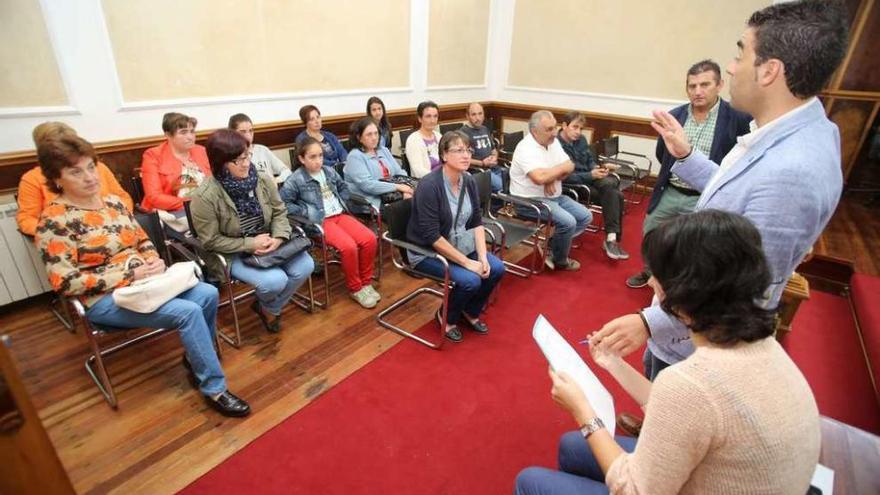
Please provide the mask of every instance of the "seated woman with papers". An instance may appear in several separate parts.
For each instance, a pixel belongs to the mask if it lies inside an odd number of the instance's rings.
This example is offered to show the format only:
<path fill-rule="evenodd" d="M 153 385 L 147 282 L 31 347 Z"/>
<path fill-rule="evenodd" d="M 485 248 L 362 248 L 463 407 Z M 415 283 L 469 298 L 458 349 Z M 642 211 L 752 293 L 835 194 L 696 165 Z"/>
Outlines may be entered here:
<path fill-rule="evenodd" d="M 642 243 L 643 257 L 654 275 L 649 282 L 662 306 L 688 324 L 696 351 L 687 359 L 664 370 L 652 383 L 625 361 L 591 346 L 593 360 L 607 370 L 647 412 L 639 439 L 612 436 L 595 414 L 591 402 L 571 376 L 551 371 L 553 399 L 572 415 L 581 430 L 564 434 L 559 445 L 559 471 L 534 467 L 522 471 L 517 478 L 515 494 L 560 493 L 584 494 L 601 493 L 753 493 L 806 494 L 819 456 L 820 435 L 817 405 L 805 378 L 773 337 L 774 315 L 756 304 L 772 277 L 762 251 L 760 234 L 745 217 L 716 210 L 705 210 L 676 218 L 653 231 Z"/>

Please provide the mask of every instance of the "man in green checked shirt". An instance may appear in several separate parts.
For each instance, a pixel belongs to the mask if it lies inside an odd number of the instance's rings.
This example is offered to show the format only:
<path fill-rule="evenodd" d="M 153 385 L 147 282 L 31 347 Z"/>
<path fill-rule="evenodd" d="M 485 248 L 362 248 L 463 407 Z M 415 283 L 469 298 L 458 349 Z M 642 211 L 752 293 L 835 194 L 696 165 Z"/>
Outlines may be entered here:
<path fill-rule="evenodd" d="M 719 66 L 716 62 L 707 59 L 696 63 L 687 71 L 686 90 L 690 103 L 678 107 L 669 112 L 682 124 L 689 142 L 718 164 L 736 143 L 737 137 L 750 132 L 749 123 L 752 119 L 750 115 L 735 110 L 719 96 L 724 84 Z M 669 154 L 662 138 L 658 138 L 656 156 L 661 166 L 652 194 L 643 226 L 643 236 L 665 221 L 693 210 L 701 194 L 670 171 L 676 159 Z M 645 287 L 651 275 L 646 268 L 627 279 L 626 286 L 633 288 Z"/>

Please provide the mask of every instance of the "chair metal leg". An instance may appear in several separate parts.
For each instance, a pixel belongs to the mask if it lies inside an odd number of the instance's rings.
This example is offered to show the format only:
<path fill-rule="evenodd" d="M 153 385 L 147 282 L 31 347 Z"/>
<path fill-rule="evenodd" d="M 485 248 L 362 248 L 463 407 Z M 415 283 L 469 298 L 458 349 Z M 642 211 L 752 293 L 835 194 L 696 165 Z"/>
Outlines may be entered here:
<path fill-rule="evenodd" d="M 66 300 L 63 296 L 59 296 L 55 295 L 49 304 L 49 309 L 54 315 L 70 333 L 75 333 L 75 324 L 72 315 L 71 315 L 69 306 Z"/>
<path fill-rule="evenodd" d="M 441 349 L 445 341 L 445 328 L 447 324 L 448 312 L 448 290 L 441 291 L 430 287 L 423 287 L 413 291 L 378 313 L 376 318 L 378 323 L 383 327 L 401 335 L 412 339 L 430 348 L 437 350 Z M 429 294 L 441 298 L 443 302 L 442 320 L 438 330 L 439 332 L 439 338 L 436 343 L 428 340 L 391 323 L 385 319 L 389 315 L 422 294 Z"/>
<path fill-rule="evenodd" d="M 109 376 L 103 359 L 104 354 L 98 346 L 93 332 L 91 328 L 86 328 L 85 332 L 87 335 L 93 353 L 85 360 L 85 366 L 86 370 L 112 409 L 118 409 L 118 402 Z M 97 364 L 97 375 L 93 368 L 93 364 Z"/>
<path fill-rule="evenodd" d="M 228 297 L 226 304 L 230 305 L 233 316 L 234 336 L 230 336 L 218 327 L 217 330 L 219 336 L 229 344 L 236 348 L 240 348 L 242 342 L 240 325 L 236 305 L 236 301 L 231 275 L 227 270 L 225 283 Z"/>

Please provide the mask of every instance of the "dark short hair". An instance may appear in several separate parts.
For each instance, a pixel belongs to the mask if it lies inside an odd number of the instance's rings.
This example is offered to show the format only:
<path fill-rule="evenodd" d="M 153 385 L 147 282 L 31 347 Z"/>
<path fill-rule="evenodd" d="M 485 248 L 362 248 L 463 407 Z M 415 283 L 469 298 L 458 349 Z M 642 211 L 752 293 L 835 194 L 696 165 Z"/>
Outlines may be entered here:
<path fill-rule="evenodd" d="M 568 125 L 577 122 L 581 122 L 582 124 L 586 124 L 586 118 L 581 112 L 577 111 L 570 111 L 563 115 L 562 122 Z"/>
<path fill-rule="evenodd" d="M 197 124 L 197 119 L 193 117 L 180 113 L 174 112 L 169 112 L 163 115 L 162 126 L 163 132 L 168 135 L 173 135 L 177 130 L 186 128 L 190 126 L 195 128 Z"/>
<path fill-rule="evenodd" d="M 302 106 L 299 110 L 299 115 L 301 120 L 304 125 L 308 122 L 311 112 L 313 111 L 317 112 L 320 117 L 321 113 L 320 110 L 314 105 L 310 105 Z"/>
<path fill-rule="evenodd" d="M 665 297 L 661 304 L 664 310 L 685 321 L 693 332 L 702 334 L 713 344 L 732 345 L 742 341 L 752 342 L 772 335 L 774 328 L 773 312 L 762 308 L 759 303 L 771 281 L 771 273 L 762 248 L 760 233 L 750 221 L 741 215 L 719 210 L 708 209 L 677 217 L 662 224 L 645 236 L 642 245 L 642 257 L 665 293 Z"/>
<path fill-rule="evenodd" d="M 233 114 L 229 119 L 228 124 L 228 129 L 237 130 L 237 127 L 242 123 L 247 122 L 252 124 L 252 120 L 245 114 L 241 113 Z"/>
<path fill-rule="evenodd" d="M 715 79 L 717 84 L 721 79 L 721 69 L 718 63 L 710 59 L 704 59 L 692 65 L 687 71 L 686 78 L 690 76 L 695 76 L 704 72 L 711 71 L 715 73 Z"/>
<path fill-rule="evenodd" d="M 54 181 L 61 177 L 62 169 L 73 166 L 84 157 L 91 157 L 97 166 L 98 160 L 96 152 L 91 143 L 73 133 L 61 133 L 41 140 L 37 147 L 37 155 L 41 171 L 46 180 L 46 185 L 50 191 L 58 194 L 62 192 Z"/>
<path fill-rule="evenodd" d="M 371 117 L 370 107 L 374 104 L 378 104 L 381 105 L 383 115 L 378 124 L 380 131 L 384 130 L 384 131 L 390 135 L 393 129 L 391 124 L 388 118 L 387 113 L 386 107 L 383 101 L 379 98 L 375 96 L 371 96 L 367 101 L 366 110 L 366 116 Z"/>
<path fill-rule="evenodd" d="M 248 149 L 248 145 L 247 140 L 237 132 L 229 129 L 219 129 L 209 136 L 205 146 L 212 173 L 216 177 L 221 177 L 224 172 L 224 168 L 227 163 L 232 162 Z"/>
<path fill-rule="evenodd" d="M 353 122 L 350 127 L 349 136 L 349 143 L 352 147 L 363 151 L 364 147 L 360 140 L 360 138 L 369 125 L 377 126 L 375 122 L 370 116 L 365 116 Z"/>
<path fill-rule="evenodd" d="M 748 26 L 754 29 L 755 40 L 756 66 L 770 59 L 778 59 L 783 63 L 786 85 L 793 95 L 800 98 L 805 98 L 818 94 L 826 84 L 845 56 L 848 42 L 848 24 L 843 4 L 834 0 L 805 0 L 771 5 L 752 14 L 748 21 Z"/>
<path fill-rule="evenodd" d="M 441 162 L 446 162 L 445 157 L 452 145 L 457 142 L 461 142 L 466 146 L 470 146 L 470 139 L 467 134 L 459 130 L 452 130 L 443 134 L 438 145 L 438 153 L 441 159 Z"/>
<path fill-rule="evenodd" d="M 420 103 L 417 107 L 417 116 L 422 118 L 424 111 L 428 108 L 432 108 L 436 109 L 439 114 L 439 106 L 435 102 L 428 100 L 429 101 L 424 101 Z"/>
<path fill-rule="evenodd" d="M 300 140 L 295 146 L 296 150 L 295 154 L 297 163 L 293 164 L 294 169 L 298 168 L 304 164 L 302 159 L 305 155 L 307 149 L 311 146 L 316 144 L 322 149 L 320 141 L 310 136 L 306 136 L 306 137 Z"/>

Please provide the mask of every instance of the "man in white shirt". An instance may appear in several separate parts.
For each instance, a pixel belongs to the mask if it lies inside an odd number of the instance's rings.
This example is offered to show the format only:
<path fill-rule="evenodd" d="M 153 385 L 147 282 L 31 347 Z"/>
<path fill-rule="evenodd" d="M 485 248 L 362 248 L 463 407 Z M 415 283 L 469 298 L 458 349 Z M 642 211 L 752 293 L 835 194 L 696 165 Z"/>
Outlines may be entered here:
<path fill-rule="evenodd" d="M 585 207 L 562 193 L 562 179 L 573 172 L 574 166 L 556 138 L 558 130 L 556 120 L 551 112 L 544 110 L 533 113 L 529 121 L 529 132 L 517 146 L 513 155 L 510 172 L 510 191 L 512 195 L 538 200 L 548 206 L 556 230 L 550 240 L 551 255 L 546 261 L 550 269 L 574 271 L 580 269 L 580 263 L 569 257 L 572 239 L 583 232 L 592 220 L 592 213 Z"/>

